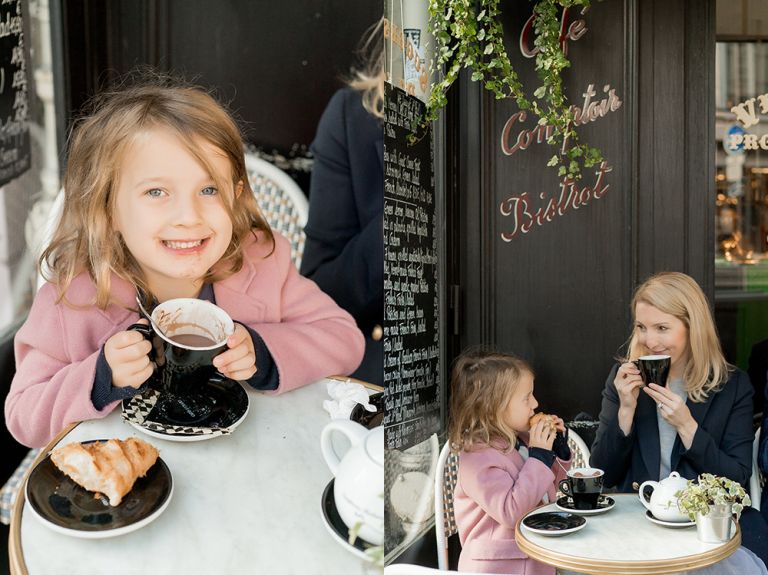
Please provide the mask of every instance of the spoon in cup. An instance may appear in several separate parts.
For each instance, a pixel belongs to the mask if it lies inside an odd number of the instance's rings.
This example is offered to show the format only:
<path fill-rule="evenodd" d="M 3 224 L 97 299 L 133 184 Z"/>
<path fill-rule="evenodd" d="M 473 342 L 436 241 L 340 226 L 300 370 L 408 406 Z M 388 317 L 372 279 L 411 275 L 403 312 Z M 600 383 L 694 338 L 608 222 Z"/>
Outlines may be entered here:
<path fill-rule="evenodd" d="M 136 301 L 142 313 L 145 317 L 150 323 L 154 330 L 159 334 L 165 336 L 164 332 L 159 327 L 154 321 L 149 313 L 144 307 L 142 303 L 141 298 L 136 294 Z"/>

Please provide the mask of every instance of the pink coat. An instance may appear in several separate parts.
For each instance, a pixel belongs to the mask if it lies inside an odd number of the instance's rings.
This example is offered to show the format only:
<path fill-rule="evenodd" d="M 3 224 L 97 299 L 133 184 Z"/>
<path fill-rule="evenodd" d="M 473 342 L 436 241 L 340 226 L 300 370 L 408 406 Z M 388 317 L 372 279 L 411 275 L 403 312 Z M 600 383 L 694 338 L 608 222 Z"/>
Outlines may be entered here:
<path fill-rule="evenodd" d="M 524 461 L 519 452 L 514 450 L 506 454 L 492 446 L 469 452 L 461 452 L 459 459 L 458 479 L 454 495 L 454 512 L 462 549 L 459 561 L 459 571 L 521 575 L 555 575 L 555 568 L 531 559 L 521 551 L 515 540 L 515 526 L 518 521 L 541 503 L 546 492 L 551 503 L 555 501 L 557 483 L 566 476 L 565 469 L 570 468 L 570 461 L 566 462 L 556 459 L 551 469 L 535 457 Z"/>
<path fill-rule="evenodd" d="M 95 294 L 95 285 L 85 272 L 75 278 L 67 294 L 70 302 L 82 306 L 78 309 L 56 302 L 57 292 L 53 285 L 47 283 L 37 294 L 27 320 L 17 333 L 15 340 L 16 373 L 5 403 L 5 415 L 8 429 L 19 442 L 29 446 L 43 446 L 69 423 L 103 417 L 113 410 L 117 401 L 97 411 L 90 400 L 99 351 L 109 337 L 139 320 L 138 314 L 125 308 L 135 308 L 135 286 L 113 274 L 111 289 L 115 303 L 103 311 L 91 305 Z M 299 275 L 290 258 L 290 245 L 285 238 L 275 232 L 275 251 L 268 256 L 271 245 L 264 241 L 246 241 L 244 264 L 242 271 L 213 285 L 216 304 L 228 312 L 232 318 L 250 327 L 259 333 L 273 357 L 279 373 L 279 388 L 274 393 L 282 393 L 330 375 L 352 373 L 360 363 L 364 348 L 364 339 L 353 318 L 311 281 Z"/>

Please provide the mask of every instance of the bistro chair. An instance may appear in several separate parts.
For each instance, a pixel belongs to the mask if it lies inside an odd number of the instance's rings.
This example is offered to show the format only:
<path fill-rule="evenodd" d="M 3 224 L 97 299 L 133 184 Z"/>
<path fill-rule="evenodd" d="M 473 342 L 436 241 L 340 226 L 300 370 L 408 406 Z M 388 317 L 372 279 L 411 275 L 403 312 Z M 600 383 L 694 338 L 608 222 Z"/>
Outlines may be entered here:
<path fill-rule="evenodd" d="M 758 463 L 760 433 L 761 429 L 759 428 L 755 431 L 755 436 L 753 441 L 752 460 L 752 472 L 749 485 L 749 495 L 752 502 L 750 506 L 759 511 L 761 508 L 761 498 L 762 486 L 765 480 L 762 476 Z"/>
<path fill-rule="evenodd" d="M 258 157 L 252 153 L 246 153 L 245 160 L 249 182 L 253 190 L 260 210 L 273 230 L 278 231 L 289 240 L 291 247 L 291 256 L 296 268 L 300 267 L 306 238 L 304 230 L 308 217 L 308 203 L 306 197 L 296 182 L 286 173 L 276 166 Z"/>
<path fill-rule="evenodd" d="M 438 458 L 435 474 L 435 530 L 436 534 L 438 567 L 442 570 L 448 570 L 448 538 L 452 535 L 457 533 L 457 527 L 455 521 L 453 504 L 455 488 L 458 476 L 458 454 L 450 449 L 450 441 L 446 441 Z"/>
<path fill-rule="evenodd" d="M 569 428 L 568 431 L 568 444 L 572 453 L 572 468 L 589 467 L 590 450 L 582 438 L 573 429 Z"/>

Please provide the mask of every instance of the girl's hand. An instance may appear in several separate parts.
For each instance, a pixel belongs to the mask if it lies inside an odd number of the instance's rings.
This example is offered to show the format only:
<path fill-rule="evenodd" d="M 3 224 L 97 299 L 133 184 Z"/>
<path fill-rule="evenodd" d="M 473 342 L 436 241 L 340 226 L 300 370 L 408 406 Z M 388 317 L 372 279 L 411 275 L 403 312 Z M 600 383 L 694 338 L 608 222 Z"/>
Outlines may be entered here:
<path fill-rule="evenodd" d="M 234 333 L 227 339 L 227 345 L 230 349 L 213 358 L 213 364 L 222 374 L 231 379 L 240 381 L 250 379 L 256 372 L 256 354 L 251 335 L 243 325 L 236 323 Z"/>
<path fill-rule="evenodd" d="M 537 447 L 552 451 L 552 448 L 556 433 L 546 421 L 540 420 L 530 429 L 528 447 Z"/>
<path fill-rule="evenodd" d="M 118 332 L 110 337 L 104 345 L 105 358 L 112 371 L 112 386 L 121 388 L 128 387 L 139 388 L 152 375 L 154 367 L 148 355 L 153 345 L 137 331 L 131 330 Z M 148 326 L 149 322 L 145 318 L 137 322 Z"/>
<path fill-rule="evenodd" d="M 673 426 L 677 430 L 686 449 L 690 448 L 694 434 L 698 426 L 697 422 L 692 416 L 689 409 L 686 404 L 685 400 L 667 388 L 651 383 L 643 390 L 656 402 L 658 409 L 658 414 Z"/>
<path fill-rule="evenodd" d="M 565 432 L 565 425 L 563 419 L 557 416 L 553 415 L 551 416 L 553 419 L 555 424 L 556 430 L 564 434 Z"/>
<path fill-rule="evenodd" d="M 630 361 L 619 366 L 614 382 L 620 401 L 620 410 L 630 411 L 633 413 L 636 408 L 639 391 L 644 385 L 639 370 L 635 364 Z"/>

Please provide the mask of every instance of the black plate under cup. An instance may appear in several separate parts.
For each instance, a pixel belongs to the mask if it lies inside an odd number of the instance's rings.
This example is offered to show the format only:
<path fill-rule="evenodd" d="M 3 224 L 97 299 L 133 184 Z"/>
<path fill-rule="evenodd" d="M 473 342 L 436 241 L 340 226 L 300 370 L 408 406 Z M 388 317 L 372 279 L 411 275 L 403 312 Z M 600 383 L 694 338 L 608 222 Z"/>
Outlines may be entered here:
<path fill-rule="evenodd" d="M 163 394 L 158 398 L 158 402 L 149 414 L 148 420 L 165 425 L 178 426 L 196 426 L 212 428 L 227 428 L 237 422 L 248 409 L 248 399 L 247 394 L 240 384 L 234 380 L 213 378 L 201 386 L 199 394 L 193 394 L 180 397 L 168 394 Z M 199 412 L 197 408 L 202 405 L 203 416 L 199 416 Z"/>
<path fill-rule="evenodd" d="M 172 479 L 170 471 L 164 461 L 160 457 L 143 478 L 138 478 L 131 490 L 116 507 L 110 506 L 105 496 L 98 497 L 92 492 L 86 490 L 60 471 L 52 462 L 49 453 L 32 471 L 29 476 L 26 492 L 30 504 L 35 512 L 44 520 L 56 526 L 69 530 L 85 532 L 109 531 L 127 527 L 148 518 L 161 509 L 172 493 Z"/>
<path fill-rule="evenodd" d="M 522 522 L 526 527 L 537 530 L 557 532 L 576 528 L 586 523 L 586 519 L 584 517 L 567 512 L 544 512 L 526 516 Z"/>

